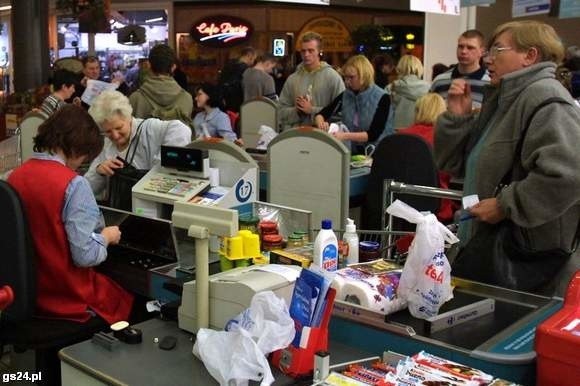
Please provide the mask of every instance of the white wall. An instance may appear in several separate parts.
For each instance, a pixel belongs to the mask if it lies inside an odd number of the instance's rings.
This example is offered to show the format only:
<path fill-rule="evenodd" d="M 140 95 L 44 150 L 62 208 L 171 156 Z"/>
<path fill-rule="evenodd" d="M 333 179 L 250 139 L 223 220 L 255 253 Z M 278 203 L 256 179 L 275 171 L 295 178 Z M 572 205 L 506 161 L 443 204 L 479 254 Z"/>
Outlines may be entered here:
<path fill-rule="evenodd" d="M 431 80 L 432 66 L 438 62 L 448 65 L 457 62 L 456 55 L 457 38 L 460 34 L 469 29 L 475 28 L 476 11 L 476 7 L 461 7 L 461 16 L 456 16 L 431 13 L 425 13 L 424 46 L 424 66 L 425 68 L 424 79 L 429 81 Z"/>

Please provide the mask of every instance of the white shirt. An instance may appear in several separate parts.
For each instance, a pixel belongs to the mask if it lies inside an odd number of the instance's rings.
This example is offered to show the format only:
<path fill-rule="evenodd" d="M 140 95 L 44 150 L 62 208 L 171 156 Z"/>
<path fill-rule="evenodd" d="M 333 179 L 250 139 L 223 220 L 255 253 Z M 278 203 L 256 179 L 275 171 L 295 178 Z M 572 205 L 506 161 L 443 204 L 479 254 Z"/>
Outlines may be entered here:
<path fill-rule="evenodd" d="M 191 142 L 192 132 L 190 128 L 179 120 L 163 121 L 156 118 L 149 118 L 143 124 L 141 128 L 139 142 L 136 149 L 132 164 L 136 169 L 150 169 L 156 164 L 160 163 L 160 153 L 161 145 L 178 146 L 185 146 Z M 92 162 L 87 172 L 84 176 L 89 182 L 95 196 L 99 199 L 103 198 L 106 192 L 107 182 L 107 177 L 99 174 L 96 169 L 99 164 L 108 159 L 113 159 L 118 156 L 122 156 L 125 151 L 119 151 L 113 142 L 105 137 L 103 150 Z M 132 122 L 130 141 L 134 141 L 139 124 L 145 120 L 133 117 Z M 133 155 L 133 148 L 131 145 L 131 154 L 127 156 Z M 129 162 L 130 160 L 123 157 Z"/>

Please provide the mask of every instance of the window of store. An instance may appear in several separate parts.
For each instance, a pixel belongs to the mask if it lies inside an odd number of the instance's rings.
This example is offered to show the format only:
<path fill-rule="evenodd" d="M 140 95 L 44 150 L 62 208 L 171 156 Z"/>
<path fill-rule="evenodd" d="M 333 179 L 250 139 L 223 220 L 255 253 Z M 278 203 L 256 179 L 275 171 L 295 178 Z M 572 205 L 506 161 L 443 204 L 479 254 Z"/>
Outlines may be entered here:
<path fill-rule="evenodd" d="M 168 19 L 168 11 L 164 9 L 149 9 L 145 10 L 112 10 L 109 21 L 111 32 L 94 34 L 94 50 L 93 54 L 99 58 L 101 65 L 101 76 L 104 80 L 108 80 L 117 72 L 123 73 L 129 84 L 138 70 L 138 64 L 139 60 L 148 56 L 150 48 L 159 43 L 167 43 L 169 34 Z M 54 54 L 54 59 L 69 57 L 76 57 L 81 58 L 89 55 L 91 34 L 79 31 L 79 22 L 72 17 L 58 16 L 57 20 L 58 44 L 58 52 Z"/>

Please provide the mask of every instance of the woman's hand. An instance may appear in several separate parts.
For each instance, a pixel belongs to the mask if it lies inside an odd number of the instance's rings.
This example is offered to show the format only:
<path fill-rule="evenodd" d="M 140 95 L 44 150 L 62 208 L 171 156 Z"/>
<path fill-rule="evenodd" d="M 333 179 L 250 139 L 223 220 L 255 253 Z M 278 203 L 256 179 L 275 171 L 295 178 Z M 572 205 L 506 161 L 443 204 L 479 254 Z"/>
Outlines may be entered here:
<path fill-rule="evenodd" d="M 103 236 L 107 243 L 107 245 L 118 244 L 120 240 L 121 236 L 121 233 L 118 226 L 108 226 L 110 227 L 106 227 L 101 231 L 101 235 Z"/>
<path fill-rule="evenodd" d="M 448 111 L 453 114 L 458 115 L 466 115 L 472 112 L 472 101 L 470 84 L 464 79 L 454 79 L 451 84 L 448 93 L 447 99 L 447 103 Z"/>
<path fill-rule="evenodd" d="M 325 121 L 322 115 L 316 115 L 315 120 L 315 124 L 317 128 L 321 130 L 328 131 L 329 127 L 329 123 Z"/>
<path fill-rule="evenodd" d="M 110 176 L 114 175 L 116 169 L 123 168 L 124 166 L 123 162 L 118 159 L 108 159 L 99 164 L 96 169 L 97 173 L 104 176 Z"/>
<path fill-rule="evenodd" d="M 495 224 L 506 218 L 503 211 L 499 205 L 497 198 L 489 198 L 481 201 L 477 204 L 471 207 L 469 210 L 472 215 L 476 217 L 480 220 L 488 223 Z"/>

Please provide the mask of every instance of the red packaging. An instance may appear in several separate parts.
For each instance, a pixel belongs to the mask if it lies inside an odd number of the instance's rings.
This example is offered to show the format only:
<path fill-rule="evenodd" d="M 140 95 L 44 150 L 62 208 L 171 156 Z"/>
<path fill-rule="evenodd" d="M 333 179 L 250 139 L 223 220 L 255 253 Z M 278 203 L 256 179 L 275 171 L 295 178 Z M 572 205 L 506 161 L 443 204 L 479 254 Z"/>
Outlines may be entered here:
<path fill-rule="evenodd" d="M 539 325 L 536 331 L 535 344 L 535 350 L 537 354 L 537 386 L 579 386 L 580 377 L 580 270 L 575 273 L 568 287 L 563 308 Z"/>

